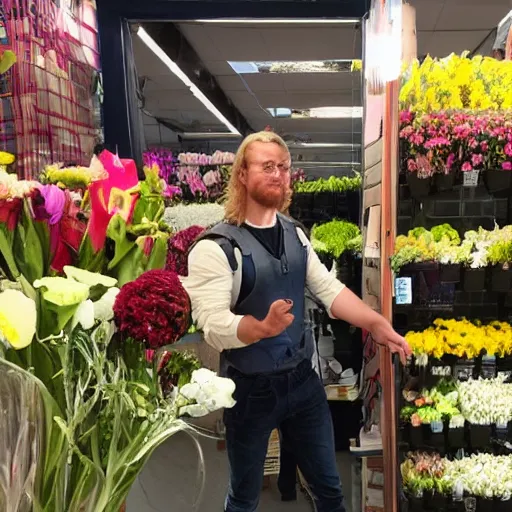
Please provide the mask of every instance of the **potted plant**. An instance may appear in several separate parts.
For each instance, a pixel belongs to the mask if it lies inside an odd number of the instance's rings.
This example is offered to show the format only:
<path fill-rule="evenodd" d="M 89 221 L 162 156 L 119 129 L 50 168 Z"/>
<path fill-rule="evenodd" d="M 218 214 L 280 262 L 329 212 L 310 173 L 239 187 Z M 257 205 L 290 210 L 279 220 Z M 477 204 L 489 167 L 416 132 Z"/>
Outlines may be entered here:
<path fill-rule="evenodd" d="M 457 231 L 447 223 L 433 227 L 430 231 L 435 242 L 436 258 L 441 265 L 440 270 L 440 281 L 448 283 L 456 283 L 460 281 L 460 266 L 465 254 L 470 249 L 466 246 L 460 247 L 460 237 Z"/>
<path fill-rule="evenodd" d="M 449 425 L 447 435 L 447 442 L 449 449 L 453 450 L 457 450 L 466 447 L 465 434 L 465 420 L 462 414 L 458 414 L 451 417 L 449 421 Z"/>
<path fill-rule="evenodd" d="M 462 259 L 463 269 L 462 279 L 464 291 L 471 292 L 476 292 L 484 290 L 485 286 L 486 270 L 488 259 L 487 255 L 489 242 L 486 241 L 486 232 L 482 229 L 480 232 L 472 231 L 466 232 L 462 244 L 464 247 L 469 248 L 469 255 L 465 252 Z"/>
<path fill-rule="evenodd" d="M 488 249 L 488 261 L 493 267 L 491 277 L 491 291 L 508 293 L 512 287 L 512 274 L 511 270 L 512 258 L 512 241 L 503 239 L 492 242 Z"/>

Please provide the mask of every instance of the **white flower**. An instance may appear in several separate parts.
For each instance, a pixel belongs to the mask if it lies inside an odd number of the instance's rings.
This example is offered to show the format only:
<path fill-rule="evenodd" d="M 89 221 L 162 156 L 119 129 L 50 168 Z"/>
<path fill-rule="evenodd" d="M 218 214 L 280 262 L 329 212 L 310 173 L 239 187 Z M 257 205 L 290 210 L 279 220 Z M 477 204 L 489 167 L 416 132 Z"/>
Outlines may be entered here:
<path fill-rule="evenodd" d="M 109 288 L 101 298 L 93 304 L 94 308 L 94 319 L 102 321 L 108 321 L 112 320 L 114 316 L 113 309 L 114 304 L 117 296 L 120 291 L 120 289 L 116 287 L 111 287 L 113 288 Z"/>
<path fill-rule="evenodd" d="M 232 408 L 236 403 L 232 396 L 235 390 L 235 383 L 230 379 L 218 377 L 215 372 L 202 368 L 193 372 L 190 383 L 185 385 L 179 390 L 180 394 L 188 400 L 194 403 L 183 406 L 180 410 L 180 415 L 187 414 L 194 417 L 203 416 L 216 410 L 223 408 Z"/>
<path fill-rule="evenodd" d="M 180 231 L 189 227 L 195 225 L 207 228 L 224 220 L 224 206 L 214 203 L 206 203 L 204 204 L 191 204 L 187 205 L 181 204 L 166 208 L 164 215 L 163 221 L 175 231 Z"/>
<path fill-rule="evenodd" d="M 93 328 L 95 323 L 94 312 L 94 307 L 93 302 L 89 298 L 81 303 L 80 303 L 74 315 L 72 323 L 72 328 L 73 330 L 79 323 L 83 329 L 87 330 Z"/>

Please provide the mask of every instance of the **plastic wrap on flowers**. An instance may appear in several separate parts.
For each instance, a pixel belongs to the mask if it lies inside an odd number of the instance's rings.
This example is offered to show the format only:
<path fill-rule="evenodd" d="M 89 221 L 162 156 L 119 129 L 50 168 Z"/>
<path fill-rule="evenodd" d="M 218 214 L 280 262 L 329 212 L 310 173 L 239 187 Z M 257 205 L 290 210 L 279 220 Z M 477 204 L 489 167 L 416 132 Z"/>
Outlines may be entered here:
<path fill-rule="evenodd" d="M 166 270 L 174 272 L 181 276 L 188 276 L 188 264 L 187 266 L 188 253 L 194 242 L 201 234 L 205 232 L 205 228 L 198 226 L 193 226 L 177 233 L 169 240 L 166 266 Z"/>
<path fill-rule="evenodd" d="M 148 348 L 156 349 L 163 346 L 175 343 L 187 332 L 190 326 L 190 318 L 191 308 L 189 298 L 176 273 L 164 270 L 149 270 L 135 280 L 123 286 L 115 301 L 114 308 L 114 314 L 116 325 L 123 336 L 132 338 L 146 344 Z"/>

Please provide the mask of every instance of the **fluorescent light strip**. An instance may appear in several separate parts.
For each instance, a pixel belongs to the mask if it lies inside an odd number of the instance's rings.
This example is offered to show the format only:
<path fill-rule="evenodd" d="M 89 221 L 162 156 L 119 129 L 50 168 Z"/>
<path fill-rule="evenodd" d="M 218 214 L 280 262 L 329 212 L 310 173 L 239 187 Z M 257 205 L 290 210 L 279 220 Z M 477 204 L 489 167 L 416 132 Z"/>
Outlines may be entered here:
<path fill-rule="evenodd" d="M 139 37 L 146 45 L 168 68 L 172 73 L 176 76 L 189 88 L 192 93 L 205 107 L 211 113 L 222 123 L 227 127 L 231 134 L 240 135 L 240 133 L 200 90 L 187 76 L 179 67 L 149 35 L 141 26 L 136 33 Z"/>
<path fill-rule="evenodd" d="M 239 133 L 211 132 L 185 132 L 178 135 L 184 140 L 193 140 L 212 139 L 210 140 L 217 139 L 239 139 L 242 135 Z"/>
<path fill-rule="evenodd" d="M 355 143 L 357 144 L 345 143 L 316 143 L 298 142 L 296 143 L 288 143 L 288 147 L 291 149 L 312 148 L 334 148 L 355 149 L 360 148 L 362 144 Z"/>
<path fill-rule="evenodd" d="M 246 24 L 355 24 L 359 23 L 362 19 L 354 18 L 344 18 L 326 19 L 322 18 L 312 19 L 272 19 L 232 18 L 220 18 L 216 19 L 197 19 L 192 21 L 202 23 L 214 23 Z"/>

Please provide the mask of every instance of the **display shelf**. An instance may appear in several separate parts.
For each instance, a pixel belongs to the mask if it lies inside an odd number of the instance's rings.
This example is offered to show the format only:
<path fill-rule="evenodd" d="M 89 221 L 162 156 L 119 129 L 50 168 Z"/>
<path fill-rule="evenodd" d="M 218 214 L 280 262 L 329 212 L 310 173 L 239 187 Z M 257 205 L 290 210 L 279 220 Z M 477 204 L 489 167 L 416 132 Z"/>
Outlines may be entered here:
<path fill-rule="evenodd" d="M 404 462 L 408 453 L 422 452 L 440 455 L 450 461 L 458 457 L 481 453 L 512 456 L 512 423 L 481 425 L 473 424 L 466 419 L 462 425 L 452 425 L 445 415 L 439 423 L 424 421 L 416 427 L 410 420 L 401 420 L 400 415 L 403 407 L 415 402 L 406 400 L 407 390 L 420 396 L 423 389 L 432 390 L 445 378 L 460 382 L 470 379 L 492 379 L 500 375 L 508 377 L 512 366 L 511 358 L 487 358 L 483 352 L 473 359 L 448 355 L 438 359 L 429 357 L 426 365 L 414 360 L 405 368 L 395 367 L 395 387 L 398 461 Z M 512 320 L 512 283 L 507 272 L 497 275 L 491 266 L 475 271 L 455 266 L 448 268 L 437 263 L 428 262 L 402 267 L 399 273 L 400 298 L 394 300 L 393 323 L 397 331 L 405 335 L 409 331 L 424 331 L 438 318 L 447 319 L 465 318 L 486 324 L 495 320 L 508 321 Z M 490 195 L 482 178 L 475 187 L 466 187 L 456 180 L 451 190 L 440 191 L 433 187 L 422 201 L 412 198 L 406 182 L 402 177 L 399 187 L 398 235 L 405 234 L 411 229 L 420 226 L 430 229 L 437 225 L 448 223 L 462 236 L 469 230 L 485 229 L 492 230 L 496 224 L 502 227 L 512 221 L 510 199 Z M 424 492 L 422 498 L 408 494 L 399 477 L 400 487 L 400 512 L 418 512 L 426 510 L 459 511 L 512 510 L 512 503 L 495 498 L 485 501 L 482 497 L 467 495 L 454 499 L 449 492 L 442 494 Z M 411 298 L 403 305 L 404 297 Z"/>

